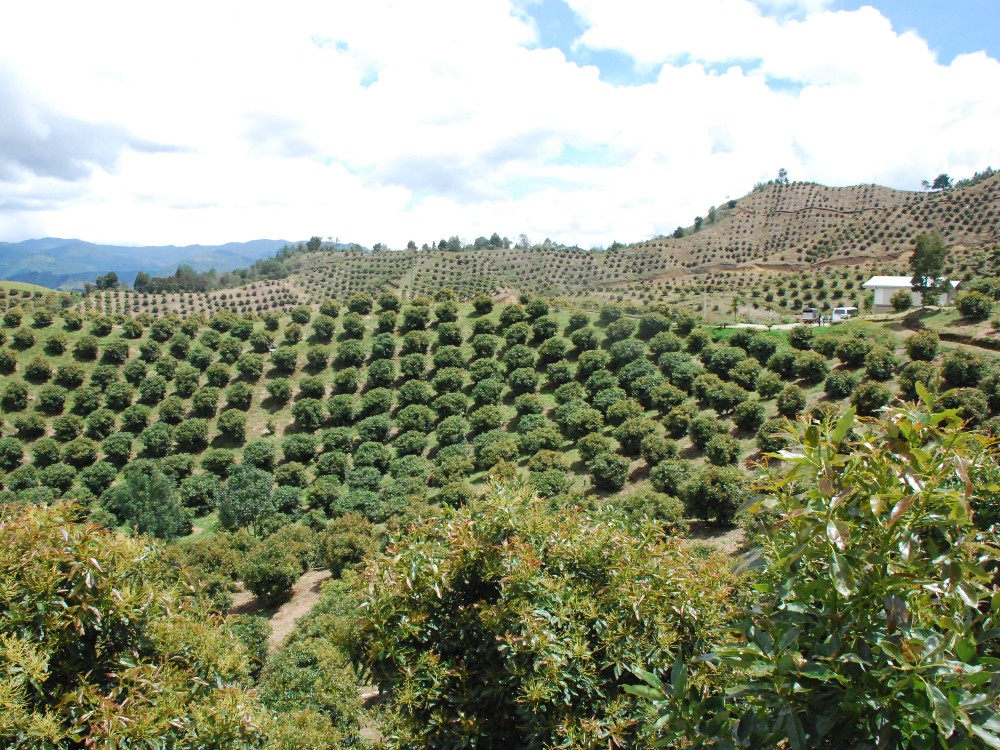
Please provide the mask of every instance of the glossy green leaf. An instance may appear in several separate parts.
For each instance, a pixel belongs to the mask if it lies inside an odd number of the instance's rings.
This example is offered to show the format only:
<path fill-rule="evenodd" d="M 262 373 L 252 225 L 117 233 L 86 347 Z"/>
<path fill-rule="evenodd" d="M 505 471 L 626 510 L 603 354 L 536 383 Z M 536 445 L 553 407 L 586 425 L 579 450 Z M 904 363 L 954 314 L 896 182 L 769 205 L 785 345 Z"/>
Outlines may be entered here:
<path fill-rule="evenodd" d="M 806 736 L 800 720 L 795 714 L 789 711 L 787 715 L 784 723 L 790 746 L 794 750 L 806 750 Z"/>
<path fill-rule="evenodd" d="M 934 402 L 934 398 L 925 385 L 921 382 L 918 379 L 914 384 L 917 395 L 921 402 L 927 406 L 932 407 Z"/>
<path fill-rule="evenodd" d="M 835 545 L 840 551 L 844 551 L 846 547 L 846 543 L 845 539 L 849 533 L 846 524 L 832 519 L 827 523 L 826 530 L 827 537 L 831 543 Z"/>
<path fill-rule="evenodd" d="M 663 700 L 665 696 L 661 691 L 646 685 L 626 685 L 623 689 L 630 694 L 652 701 L 656 701 Z"/>
<path fill-rule="evenodd" d="M 638 677 L 661 693 L 665 693 L 666 689 L 660 678 L 653 673 L 637 667 L 632 667 L 631 671 Z"/>
<path fill-rule="evenodd" d="M 850 570 L 849 564 L 842 554 L 835 552 L 831 555 L 830 562 L 831 576 L 836 590 L 843 596 L 849 597 L 854 593 L 855 587 L 855 582 Z"/>
<path fill-rule="evenodd" d="M 930 683 L 925 683 L 925 689 L 933 711 L 934 719 L 939 731 L 943 737 L 948 738 L 954 733 L 955 723 L 955 719 L 954 710 L 941 690 Z"/>
<path fill-rule="evenodd" d="M 686 689 L 687 681 L 687 669 L 679 654 L 672 667 L 671 676 L 671 684 L 674 696 L 678 696 L 682 695 Z"/>
<path fill-rule="evenodd" d="M 972 724 L 970 728 L 973 734 L 974 734 L 985 743 L 988 747 L 1000 750 L 1000 737 L 993 733 L 988 731 L 980 726 Z"/>
<path fill-rule="evenodd" d="M 855 422 L 856 416 L 856 408 L 852 406 L 841 414 L 831 435 L 830 440 L 833 446 L 836 447 L 840 445 Z"/>
<path fill-rule="evenodd" d="M 889 525 L 890 527 L 896 524 L 899 520 L 907 511 L 916 499 L 918 495 L 908 495 L 897 502 L 894 506 L 890 516 Z"/>

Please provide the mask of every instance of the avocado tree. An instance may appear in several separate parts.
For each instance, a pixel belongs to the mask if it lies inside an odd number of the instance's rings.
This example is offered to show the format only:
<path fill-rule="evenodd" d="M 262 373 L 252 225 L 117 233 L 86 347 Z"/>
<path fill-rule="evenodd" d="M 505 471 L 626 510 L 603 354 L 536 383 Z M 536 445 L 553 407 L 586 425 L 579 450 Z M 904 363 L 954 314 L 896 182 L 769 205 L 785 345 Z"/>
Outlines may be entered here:
<path fill-rule="evenodd" d="M 706 564 L 659 534 L 639 537 L 630 530 L 630 520 L 609 508 L 605 515 L 574 509 L 552 514 L 522 485 L 493 486 L 486 498 L 447 513 L 447 522 L 433 518 L 420 522 L 366 572 L 368 599 L 360 640 L 365 662 L 389 704 L 400 747 L 456 748 L 637 747 L 637 731 L 646 709 L 622 689 L 631 679 L 626 667 L 652 653 L 669 662 L 679 652 L 698 648 L 732 614 L 731 575 L 726 564 Z"/>
<path fill-rule="evenodd" d="M 994 656 L 997 621 L 996 595 L 990 563 L 999 551 L 976 532 L 972 510 L 995 490 L 969 480 L 976 467 L 996 467 L 995 449 L 948 413 L 933 414 L 933 398 L 920 386 L 921 404 L 892 411 L 880 420 L 858 420 L 850 410 L 835 421 L 794 427 L 795 445 L 782 453 L 783 461 L 758 484 L 758 493 L 743 509 L 760 519 L 761 545 L 748 560 L 764 566 L 765 596 L 750 610 L 736 642 L 720 642 L 703 661 L 685 664 L 676 660 L 669 681 L 639 670 L 645 684 L 633 690 L 652 699 L 662 715 L 655 725 L 663 746 L 770 747 L 1000 747 L 1000 681 Z M 705 664 L 715 663 L 714 673 L 729 675 L 720 682 L 711 679 Z"/>
<path fill-rule="evenodd" d="M 263 746 L 268 718 L 250 691 L 246 650 L 189 584 L 183 584 L 148 541 L 103 531 L 99 526 L 66 520 L 79 517 L 82 509 L 66 503 L 49 507 L 8 503 L 0 511 L 0 609 L 5 613 L 0 623 L 4 660 L 0 689 L 5 697 L 0 710 L 0 744 L 6 747 L 223 747 L 245 750 Z"/>

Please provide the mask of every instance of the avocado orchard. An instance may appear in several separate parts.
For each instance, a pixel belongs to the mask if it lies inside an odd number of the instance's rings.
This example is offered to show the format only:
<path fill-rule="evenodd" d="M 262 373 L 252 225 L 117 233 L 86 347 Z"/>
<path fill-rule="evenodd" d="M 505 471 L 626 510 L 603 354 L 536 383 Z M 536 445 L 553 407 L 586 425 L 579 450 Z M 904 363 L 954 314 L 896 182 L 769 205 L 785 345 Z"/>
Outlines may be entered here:
<path fill-rule="evenodd" d="M 514 633 L 542 632 L 527 603 L 562 612 L 560 648 L 587 648 L 589 655 L 565 667 L 580 678 L 580 708 L 540 709 L 556 687 L 527 679 L 524 658 L 490 652 L 491 664 L 506 671 L 504 695 L 523 695 L 540 712 L 534 725 L 507 702 L 495 737 L 519 737 L 527 743 L 596 743 L 600 737 L 638 738 L 638 722 L 650 710 L 623 692 L 622 668 L 654 659 L 661 678 L 676 655 L 711 646 L 701 626 L 675 614 L 622 636 L 622 654 L 592 670 L 612 647 L 585 626 L 590 614 L 633 606 L 641 595 L 623 590 L 614 596 L 581 580 L 575 590 L 545 541 L 566 538 L 566 564 L 611 579 L 613 560 L 655 574 L 614 546 L 633 544 L 692 578 L 663 583 L 660 603 L 667 610 L 702 586 L 716 598 L 704 604 L 710 622 L 729 622 L 739 608 L 722 565 L 701 570 L 694 554 L 663 537 L 684 530 L 686 517 L 728 525 L 751 493 L 746 463 L 789 442 L 781 414 L 816 421 L 851 404 L 873 416 L 898 395 L 913 399 L 922 387 L 940 392 L 940 401 L 986 431 L 997 431 L 1000 402 L 997 368 L 984 356 L 942 346 L 929 334 L 904 350 L 887 331 L 858 321 L 811 335 L 700 328 L 686 313 L 659 306 L 636 318 L 612 303 L 598 311 L 570 310 L 542 299 L 474 307 L 445 293 L 404 303 L 387 294 L 297 311 L 292 322 L 277 315 L 166 317 L 68 314 L 15 339 L 12 329 L 0 345 L 9 367 L 0 390 L 0 486 L 9 506 L 74 500 L 92 519 L 108 527 L 172 539 L 194 532 L 162 553 L 191 567 L 209 606 L 225 609 L 239 581 L 274 605 L 284 600 L 301 571 L 322 564 L 351 579 L 353 567 L 375 560 L 391 591 L 406 583 L 380 553 L 391 536 L 391 560 L 407 558 L 409 540 L 443 567 L 459 542 L 526 576 L 525 591 L 481 598 Z M 357 733 L 357 716 L 342 687 L 364 656 L 400 704 L 399 732 L 470 733 L 418 701 L 415 686 L 389 674 L 397 663 L 438 674 L 415 653 L 377 654 L 376 640 L 401 626 L 386 602 L 381 635 L 300 647 L 273 671 L 272 707 L 290 705 L 278 682 L 303 699 L 315 691 L 303 673 L 317 667 L 340 687 L 309 703 L 309 727 L 327 726 L 346 742 Z M 531 572 L 474 528 L 487 514 L 509 542 L 551 567 Z M 515 478 L 532 486 L 481 500 L 490 477 Z M 472 707 L 477 700 L 442 682 L 442 701 Z M 463 534 L 442 531 L 442 524 L 462 522 Z M 602 544 L 619 556 L 596 562 Z M 475 623 L 484 636 L 501 620 Z M 427 613 L 440 602 L 409 602 Z M 484 614 L 474 596 L 468 616 Z M 584 704 L 601 727 L 588 726 Z M 503 505 L 520 518 L 503 520 Z M 485 578 L 495 571 L 472 567 Z"/>

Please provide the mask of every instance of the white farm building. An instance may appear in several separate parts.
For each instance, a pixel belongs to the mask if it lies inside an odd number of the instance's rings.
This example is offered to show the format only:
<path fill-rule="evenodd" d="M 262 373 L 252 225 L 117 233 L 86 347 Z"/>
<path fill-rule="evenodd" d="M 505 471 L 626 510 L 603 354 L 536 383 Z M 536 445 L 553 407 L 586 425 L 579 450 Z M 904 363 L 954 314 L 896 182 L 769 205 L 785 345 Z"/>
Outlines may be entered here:
<path fill-rule="evenodd" d="M 913 307 L 921 304 L 920 293 L 912 291 L 911 276 L 874 276 L 862 285 L 863 289 L 874 291 L 874 309 L 877 313 L 891 309 L 891 297 L 901 289 L 910 290 Z M 959 282 L 942 279 L 941 284 L 944 289 L 939 298 L 939 304 L 948 305 L 953 303 L 958 290 Z"/>

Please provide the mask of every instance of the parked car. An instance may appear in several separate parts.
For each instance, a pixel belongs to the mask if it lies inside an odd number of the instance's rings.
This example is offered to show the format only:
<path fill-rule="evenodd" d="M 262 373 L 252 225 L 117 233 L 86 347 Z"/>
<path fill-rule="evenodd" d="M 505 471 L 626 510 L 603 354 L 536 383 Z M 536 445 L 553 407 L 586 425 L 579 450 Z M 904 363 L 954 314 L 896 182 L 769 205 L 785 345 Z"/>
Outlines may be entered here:
<path fill-rule="evenodd" d="M 831 317 L 831 323 L 836 323 L 845 321 L 858 316 L 858 308 L 854 307 L 838 307 L 833 309 Z"/>

